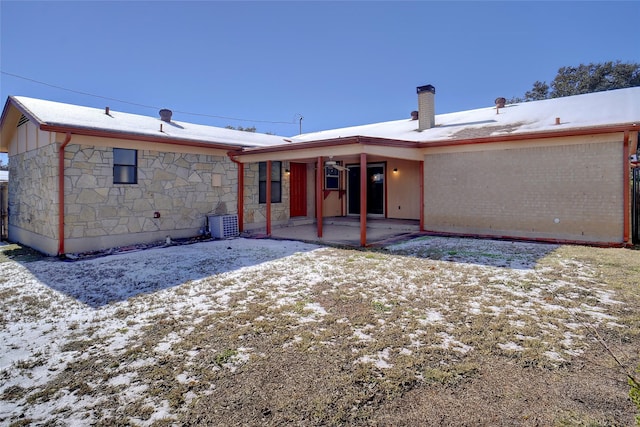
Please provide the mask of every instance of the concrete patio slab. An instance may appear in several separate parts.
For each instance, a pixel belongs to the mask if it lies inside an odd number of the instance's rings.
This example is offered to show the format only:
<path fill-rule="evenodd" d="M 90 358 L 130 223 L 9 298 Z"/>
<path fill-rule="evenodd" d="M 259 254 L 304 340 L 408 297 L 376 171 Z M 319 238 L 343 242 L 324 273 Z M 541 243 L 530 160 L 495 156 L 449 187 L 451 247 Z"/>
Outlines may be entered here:
<path fill-rule="evenodd" d="M 286 226 L 274 227 L 270 236 L 266 236 L 264 230 L 249 232 L 242 235 L 255 238 L 266 237 L 277 239 L 302 241 L 312 243 L 360 247 L 360 221 L 358 217 L 336 217 L 334 218 L 324 218 L 322 237 L 318 237 L 317 226 L 314 220 L 295 220 Z M 405 220 L 372 218 L 367 220 L 366 234 L 367 238 L 367 246 L 379 246 L 395 241 L 409 238 L 420 235 L 419 224 L 418 220 Z"/>

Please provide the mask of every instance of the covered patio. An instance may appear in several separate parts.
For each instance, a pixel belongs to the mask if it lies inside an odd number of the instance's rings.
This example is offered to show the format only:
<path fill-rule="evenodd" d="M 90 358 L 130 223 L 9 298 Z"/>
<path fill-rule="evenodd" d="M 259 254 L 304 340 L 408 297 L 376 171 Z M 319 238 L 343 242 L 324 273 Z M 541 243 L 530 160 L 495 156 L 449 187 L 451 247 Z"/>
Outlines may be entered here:
<path fill-rule="evenodd" d="M 302 241 L 312 243 L 358 247 L 363 246 L 361 240 L 360 217 L 331 217 L 323 219 L 323 232 L 321 237 L 318 236 L 315 220 L 311 219 L 294 219 L 286 226 L 272 228 L 269 236 L 263 231 L 242 233 L 246 236 L 255 238 L 266 237 L 277 239 Z M 419 220 L 368 218 L 366 224 L 367 246 L 380 246 L 394 241 L 407 239 L 421 235 Z"/>
<path fill-rule="evenodd" d="M 358 136 L 273 147 L 250 148 L 231 155 L 232 160 L 238 164 L 238 219 L 242 231 L 252 235 L 354 246 L 370 246 L 422 230 L 423 205 L 423 157 L 412 142 Z M 261 164 L 263 180 L 259 183 L 265 194 L 260 196 L 261 203 L 255 204 L 258 185 L 255 174 L 245 182 L 245 168 L 254 168 L 257 163 Z M 264 218 L 264 227 L 244 227 L 246 212 L 250 222 L 258 215 Z M 279 186 L 284 180 L 288 187 L 283 194 Z M 279 174 L 283 169 L 286 175 L 283 179 Z M 274 179 L 276 186 L 275 194 L 273 189 Z M 282 200 L 280 194 L 287 195 Z"/>

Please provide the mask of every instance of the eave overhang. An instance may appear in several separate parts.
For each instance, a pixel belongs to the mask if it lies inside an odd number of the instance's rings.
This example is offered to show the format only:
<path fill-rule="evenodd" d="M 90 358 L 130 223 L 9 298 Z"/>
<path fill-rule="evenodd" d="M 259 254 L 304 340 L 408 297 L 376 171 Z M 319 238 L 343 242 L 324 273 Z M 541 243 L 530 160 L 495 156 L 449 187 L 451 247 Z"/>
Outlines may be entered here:
<path fill-rule="evenodd" d="M 160 135 L 156 137 L 151 135 L 128 132 L 114 131 L 86 127 L 72 126 L 56 124 L 43 123 L 38 127 L 44 131 L 63 133 L 69 133 L 77 135 L 118 139 L 123 139 L 144 142 L 150 142 L 162 144 L 185 146 L 206 148 L 227 150 L 241 150 L 243 147 L 232 144 L 209 142 Z"/>
<path fill-rule="evenodd" d="M 235 157 L 240 161 L 245 163 L 257 161 L 272 160 L 314 159 L 320 156 L 332 156 L 351 155 L 364 153 L 369 154 L 388 155 L 386 156 L 414 160 L 420 160 L 422 155 L 416 150 L 417 142 L 362 136 L 352 136 L 350 137 L 338 138 L 297 143 L 284 144 L 275 146 L 246 148 L 236 153 Z"/>
<path fill-rule="evenodd" d="M 506 142 L 567 137 L 593 135 L 615 133 L 629 131 L 640 131 L 640 124 L 636 123 L 627 123 L 613 125 L 584 127 L 561 130 L 543 131 L 523 133 L 514 133 L 506 135 L 499 135 L 486 137 L 462 139 L 448 140 L 422 141 L 416 144 L 418 148 L 441 147 L 464 145 Z"/>
<path fill-rule="evenodd" d="M 2 141 L 0 141 L 0 151 L 7 148 L 8 142 L 12 136 L 11 130 L 15 128 L 15 124 L 6 123 L 12 111 L 17 111 L 29 119 L 29 121 L 37 125 L 40 130 L 65 134 L 70 133 L 74 135 L 78 135 L 118 139 L 123 139 L 135 141 L 184 146 L 204 148 L 239 151 L 246 147 L 241 145 L 218 142 L 210 142 L 199 140 L 169 136 L 158 131 L 159 135 L 155 136 L 143 133 L 109 130 L 84 126 L 71 125 L 62 123 L 50 123 L 41 120 L 25 106 L 12 96 L 8 96 L 0 120 L 0 129 L 2 129 Z"/>

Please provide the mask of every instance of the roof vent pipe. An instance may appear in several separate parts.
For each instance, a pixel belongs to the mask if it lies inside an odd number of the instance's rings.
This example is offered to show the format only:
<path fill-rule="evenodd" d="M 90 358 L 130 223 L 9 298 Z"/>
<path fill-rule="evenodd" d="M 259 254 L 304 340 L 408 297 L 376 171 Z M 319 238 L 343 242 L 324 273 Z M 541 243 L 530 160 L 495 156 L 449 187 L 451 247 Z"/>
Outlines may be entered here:
<path fill-rule="evenodd" d="M 411 120 L 418 120 L 418 118 L 419 114 L 418 111 L 412 111 L 411 114 Z"/>
<path fill-rule="evenodd" d="M 418 101 L 418 129 L 420 131 L 431 128 L 435 126 L 435 87 L 431 85 L 426 85 L 424 86 L 417 87 Z"/>
<path fill-rule="evenodd" d="M 167 122 L 171 122 L 172 115 L 172 111 L 168 109 L 162 109 L 159 111 L 160 119 L 163 121 Z"/>
<path fill-rule="evenodd" d="M 495 99 L 495 103 L 497 108 L 504 108 L 506 104 L 506 99 L 503 97 L 499 97 Z"/>

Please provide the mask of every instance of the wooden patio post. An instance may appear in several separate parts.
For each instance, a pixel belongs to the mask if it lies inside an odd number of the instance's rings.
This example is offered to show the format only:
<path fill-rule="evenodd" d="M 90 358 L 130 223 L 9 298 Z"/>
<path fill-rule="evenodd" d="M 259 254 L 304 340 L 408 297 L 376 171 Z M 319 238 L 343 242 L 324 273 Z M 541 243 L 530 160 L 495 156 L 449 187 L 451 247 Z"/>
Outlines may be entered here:
<path fill-rule="evenodd" d="M 270 159 L 266 164 L 266 232 L 267 236 L 271 236 L 271 176 L 272 162 Z"/>
<path fill-rule="evenodd" d="M 366 228 L 367 222 L 366 218 L 367 214 L 367 175 L 368 177 L 367 168 L 367 157 L 366 153 L 361 153 L 360 158 L 360 243 L 361 247 L 365 247 L 367 239 L 366 232 Z"/>
<path fill-rule="evenodd" d="M 424 161 L 420 161 L 419 164 L 420 169 L 419 174 L 420 184 L 419 182 L 420 199 L 419 197 L 420 202 L 419 215 L 420 215 L 419 222 L 419 227 L 420 231 L 424 231 L 424 215 L 425 211 L 424 204 L 425 200 L 424 191 L 424 175 L 425 177 L 424 168 Z"/>
<path fill-rule="evenodd" d="M 244 163 L 237 163 L 238 167 L 238 183 L 237 194 L 238 192 L 237 200 L 238 222 L 239 232 L 243 232 L 244 220 Z"/>
<path fill-rule="evenodd" d="M 322 219 L 323 205 L 322 180 L 323 174 L 323 164 L 322 157 L 317 157 L 316 174 L 316 210 L 317 232 L 317 237 L 323 237 L 323 217 Z"/>

